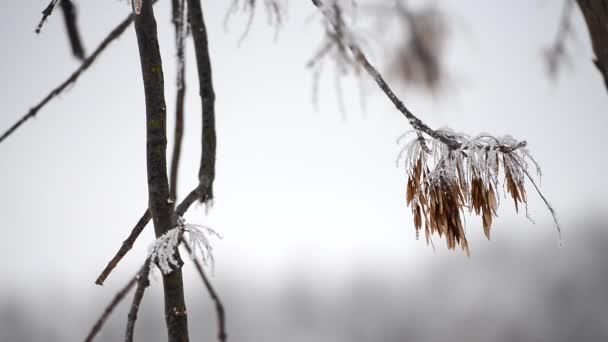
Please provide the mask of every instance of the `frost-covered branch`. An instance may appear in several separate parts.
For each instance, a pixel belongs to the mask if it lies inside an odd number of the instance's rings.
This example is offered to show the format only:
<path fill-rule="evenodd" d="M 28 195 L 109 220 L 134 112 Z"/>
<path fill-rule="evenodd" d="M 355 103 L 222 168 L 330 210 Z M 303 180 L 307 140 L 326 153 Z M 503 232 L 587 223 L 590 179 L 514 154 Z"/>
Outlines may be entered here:
<path fill-rule="evenodd" d="M 410 124 L 415 130 L 420 131 L 433 138 L 442 142 L 454 150 L 459 147 L 459 143 L 452 137 L 444 132 L 433 130 L 412 113 L 395 94 L 383 77 L 369 61 L 353 38 L 351 34 L 339 15 L 335 11 L 335 7 L 332 5 L 333 1 L 328 1 L 327 4 L 320 0 L 312 0 L 312 2 L 321 12 L 331 25 L 336 32 L 341 32 L 340 36 L 343 43 L 350 51 L 355 61 L 363 66 L 365 70 L 372 78 L 395 106 L 408 120 Z"/>
<path fill-rule="evenodd" d="M 345 17 L 355 17 L 355 6 L 353 1 L 343 1 L 332 1 L 331 5 L 332 9 L 332 13 L 335 17 L 333 21 L 327 20 L 323 21 L 325 32 L 323 41 L 306 66 L 313 70 L 313 104 L 317 106 L 319 94 L 319 80 L 324 65 L 328 59 L 334 65 L 335 71 L 335 82 L 336 94 L 340 111 L 344 114 L 346 110 L 342 94 L 342 87 L 341 78 L 347 74 L 361 75 L 361 66 L 350 54 L 343 38 L 347 29 Z M 361 97 L 363 100 L 363 93 Z"/>
<path fill-rule="evenodd" d="M 465 233 L 462 215 L 467 211 L 481 217 L 485 235 L 489 240 L 491 226 L 499 205 L 501 187 L 505 197 L 508 192 L 513 201 L 517 212 L 523 204 L 527 215 L 527 198 L 525 186 L 526 178 L 530 181 L 545 203 L 555 221 L 561 240 L 561 230 L 554 211 L 552 207 L 540 191 L 530 173 L 528 168 L 533 167 L 540 178 L 541 170 L 528 151 L 524 142 L 520 142 L 509 136 L 495 137 L 485 134 L 475 137 L 449 132 L 452 136 L 456 137 L 460 145 L 459 149 L 452 149 L 437 140 L 429 140 L 430 153 L 425 151 L 418 136 L 413 138 L 402 149 L 398 158 L 403 160 L 408 176 L 406 200 L 412 211 L 417 238 L 424 222 L 425 240 L 429 243 L 431 236 L 436 232 L 440 237 L 445 236 L 448 249 L 454 249 L 459 243 L 469 256 L 470 252 Z"/>
<path fill-rule="evenodd" d="M 257 5 L 261 0 L 232 0 L 230 6 L 226 12 L 224 20 L 224 28 L 227 29 L 229 19 L 238 9 L 239 5 L 241 5 L 243 11 L 249 14 L 246 25 L 239 40 L 239 44 L 243 42 L 247 36 L 252 26 L 255 15 Z M 284 10 L 285 7 L 280 0 L 263 0 L 269 26 L 275 26 L 275 38 L 277 37 L 279 30 L 283 23 L 285 15 Z"/>
<path fill-rule="evenodd" d="M 395 106 L 408 120 L 417 135 L 401 150 L 400 157 L 406 157 L 405 165 L 409 177 L 407 187 L 407 203 L 412 209 L 417 236 L 421 228 L 424 217 L 426 242 L 435 231 L 441 236 L 445 236 L 448 247 L 453 250 L 458 243 L 469 254 L 462 217 L 465 207 L 482 217 L 484 231 L 489 238 L 492 219 L 498 207 L 498 173 L 502 163 L 505 179 L 504 184 L 518 211 L 519 205 L 528 205 L 524 184 L 526 177 L 531 181 L 552 214 L 557 226 L 558 232 L 561 232 L 554 210 L 536 186 L 528 171 L 528 161 L 535 165 L 540 175 L 540 169 L 527 150 L 525 141 L 518 141 L 509 136 L 497 138 L 486 134 L 474 138 L 448 130 L 434 130 L 425 124 L 408 109 L 392 90 L 383 77 L 371 63 L 362 51 L 343 21 L 335 1 L 311 0 L 330 23 L 336 35 L 348 49 L 357 63 L 361 64 L 366 71 Z"/>
<path fill-rule="evenodd" d="M 96 283 L 97 284 L 102 286 L 106 279 L 116 266 L 133 246 L 133 245 L 151 218 L 149 210 L 146 210 L 127 238 L 123 243 L 115 255 L 97 278 Z M 172 217 L 171 222 L 178 222 L 179 217 L 183 216 L 187 211 L 197 200 L 201 195 L 202 190 L 201 186 L 198 186 L 189 193 L 175 209 Z"/>
<path fill-rule="evenodd" d="M 182 218 L 178 218 L 178 222 L 176 226 L 161 236 L 151 245 L 148 256 L 150 262 L 156 264 L 164 275 L 170 274 L 177 268 L 182 267 L 182 262 L 176 256 L 176 252 L 181 242 L 183 241 L 193 248 L 188 248 L 191 253 L 192 259 L 195 259 L 197 254 L 200 254 L 204 263 L 213 266 L 214 263 L 212 247 L 209 240 L 211 236 L 222 238 L 219 234 L 212 229 L 208 227 L 200 225 L 188 224 Z"/>

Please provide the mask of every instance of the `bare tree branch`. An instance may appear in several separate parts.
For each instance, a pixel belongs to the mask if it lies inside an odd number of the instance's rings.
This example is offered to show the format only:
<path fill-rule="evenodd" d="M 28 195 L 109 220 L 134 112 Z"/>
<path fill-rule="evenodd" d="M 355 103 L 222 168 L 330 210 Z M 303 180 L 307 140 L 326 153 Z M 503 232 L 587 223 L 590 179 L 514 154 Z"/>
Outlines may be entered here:
<path fill-rule="evenodd" d="M 137 277 L 133 277 L 115 296 L 108 306 L 106 308 L 101 316 L 94 325 L 89 333 L 85 339 L 85 342 L 91 342 L 99 332 L 114 309 L 124 298 L 127 294 L 134 286 L 137 282 Z"/>
<path fill-rule="evenodd" d="M 190 207 L 193 204 L 201 197 L 203 192 L 207 190 L 202 186 L 200 185 L 192 190 L 182 201 L 175 209 L 174 216 L 174 220 L 178 217 L 183 216 Z"/>
<path fill-rule="evenodd" d="M 186 23 L 184 22 L 185 0 L 172 0 L 172 21 L 175 27 L 175 35 L 178 65 L 177 78 L 177 90 L 176 99 L 175 118 L 174 141 L 170 173 L 170 197 L 174 202 L 177 197 L 177 188 L 178 168 L 180 159 L 183 136 L 184 118 L 184 103 L 186 86 L 185 79 L 185 49 L 184 40 L 186 28 Z"/>
<path fill-rule="evenodd" d="M 137 223 L 126 240 L 123 241 L 123 243 L 118 251 L 98 277 L 95 282 L 98 285 L 102 285 L 108 276 L 113 270 L 121 260 L 128 252 L 132 248 L 134 243 L 149 221 L 150 221 L 151 217 L 150 211 L 147 209 Z"/>
<path fill-rule="evenodd" d="M 47 19 L 52 13 L 55 7 L 55 6 L 59 0 L 51 0 L 49 4 L 47 6 L 42 12 L 43 15 L 35 31 L 36 33 L 40 33 L 42 27 L 46 21 Z"/>
<path fill-rule="evenodd" d="M 133 13 L 125 19 L 114 29 L 110 33 L 100 44 L 89 57 L 84 60 L 78 69 L 71 74 L 66 80 L 53 90 L 41 101 L 33 107 L 20 119 L 4 133 L 0 137 L 0 143 L 3 141 L 24 123 L 35 116 L 41 108 L 47 104 L 48 102 L 61 93 L 70 85 L 75 82 L 84 71 L 88 69 L 95 60 L 105 49 L 110 43 L 120 36 L 133 21 Z"/>
<path fill-rule="evenodd" d="M 184 246 L 188 252 L 192 257 L 196 268 L 215 305 L 216 313 L 217 317 L 218 331 L 218 340 L 221 342 L 226 342 L 227 336 L 225 325 L 225 314 L 224 307 L 221 300 L 215 290 L 205 273 L 202 265 L 199 260 L 194 257 L 192 249 L 184 240 L 183 243 Z"/>
<path fill-rule="evenodd" d="M 127 253 L 133 246 L 136 240 L 147 224 L 150 221 L 151 217 L 149 210 L 146 210 L 136 225 L 127 239 L 123 243 L 119 250 L 98 277 L 95 284 L 103 285 L 108 276 Z M 199 198 L 202 191 L 200 186 L 198 186 L 189 193 L 180 204 L 176 207 L 172 218 L 172 222 L 177 222 L 177 218 L 183 216 L 190 207 Z"/>
<path fill-rule="evenodd" d="M 76 8 L 71 0 L 61 0 L 60 4 L 63 14 L 67 32 L 73 54 L 77 59 L 84 60 L 85 54 L 77 24 L 76 15 Z"/>
<path fill-rule="evenodd" d="M 167 172 L 166 153 L 167 138 L 166 133 L 166 112 L 163 71 L 157 33 L 157 27 L 151 0 L 144 0 L 139 14 L 135 16 L 135 29 L 138 43 L 146 102 L 146 142 L 149 206 L 157 239 L 173 227 L 172 218 L 172 206 L 170 202 Z M 169 342 L 184 342 L 189 341 L 187 319 L 187 312 L 184 297 L 183 280 L 181 268 L 177 267 L 174 271 L 168 274 L 163 274 L 163 281 L 165 297 L 165 316 Z M 176 258 L 179 259 L 179 253 L 176 249 Z"/>
<path fill-rule="evenodd" d="M 192 35 L 194 43 L 196 56 L 199 81 L 199 88 L 202 105 L 202 144 L 201 159 L 199 171 L 199 182 L 201 189 L 199 200 L 204 203 L 213 199 L 213 184 L 215 176 L 216 144 L 215 117 L 215 95 L 213 86 L 211 65 L 208 44 L 207 34 L 200 0 L 187 0 L 188 10 L 188 16 L 192 30 Z"/>
<path fill-rule="evenodd" d="M 146 258 L 146 260 L 140 271 L 136 276 L 138 286 L 137 286 L 130 309 L 128 315 L 128 319 L 125 338 L 125 342 L 132 342 L 134 335 L 134 329 L 137 318 L 138 311 L 145 291 L 149 284 L 150 260 Z"/>

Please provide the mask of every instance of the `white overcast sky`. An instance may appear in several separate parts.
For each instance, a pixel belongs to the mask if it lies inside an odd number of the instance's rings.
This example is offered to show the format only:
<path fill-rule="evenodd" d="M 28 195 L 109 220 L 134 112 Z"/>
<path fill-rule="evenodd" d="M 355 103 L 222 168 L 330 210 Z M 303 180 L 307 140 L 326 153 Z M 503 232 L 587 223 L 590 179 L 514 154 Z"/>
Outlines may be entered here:
<path fill-rule="evenodd" d="M 222 24 L 229 1 L 204 1 L 217 99 L 218 160 L 214 207 L 206 217 L 202 207 L 190 209 L 188 221 L 211 226 L 223 235 L 223 240 L 215 241 L 216 277 L 239 273 L 249 280 L 274 278 L 297 267 L 323 270 L 335 276 L 363 265 L 404 265 L 411 270 L 438 257 L 463 258 L 462 252 L 446 253 L 442 242 L 435 253 L 421 241 L 416 241 L 409 211 L 404 202 L 405 172 L 395 167 L 396 138 L 409 128 L 406 121 L 370 83 L 367 113 L 361 114 L 356 84 L 346 84 L 344 94 L 348 110 L 345 121 L 338 111 L 331 73 L 322 80 L 320 110 L 316 113 L 311 102 L 311 74 L 304 66 L 319 42 L 321 32 L 317 21 L 306 23 L 315 10 L 308 1 L 289 1 L 288 21 L 276 43 L 261 9 L 246 40 L 238 47 L 245 16 L 234 16 L 226 33 Z M 11 286 L 29 288 L 48 281 L 74 291 L 94 293 L 93 282 L 146 207 L 144 99 L 135 36 L 131 27 L 70 89 L 41 110 L 37 117 L 0 145 L 0 211 L 3 247 L 0 251 L 0 275 L 11 279 Z M 528 141 L 530 149 L 543 168 L 542 189 L 551 200 L 562 219 L 567 240 L 577 238 L 577 218 L 601 212 L 607 191 L 605 137 L 608 127 L 608 97 L 600 76 L 591 63 L 592 51 L 579 10 L 572 15 L 578 39 L 568 42 L 573 51 L 572 65 L 554 83 L 547 79 L 540 50 L 554 39 L 562 4 L 557 1 L 477 1 L 440 1 L 454 24 L 447 57 L 452 83 L 440 99 L 397 88 L 408 107 L 434 128 L 444 126 L 470 133 L 509 134 Z M 33 31 L 48 0 L 24 1 L 6 0 L 0 1 L 0 39 L 5 47 L 0 55 L 0 130 L 11 125 L 79 65 L 69 53 L 60 12 L 53 14 L 38 37 Z M 192 45 L 188 46 L 186 127 L 179 188 L 181 196 L 195 186 L 200 155 L 200 107 Z M 494 228 L 493 239 L 527 239 L 532 236 L 541 248 L 555 248 L 556 234 L 538 196 L 529 191 L 531 213 L 539 223 L 534 227 L 505 200 Z M 87 53 L 130 11 L 124 0 L 79 1 L 79 21 Z M 169 1 L 160 1 L 156 8 L 165 73 L 168 113 L 174 112 L 174 63 Z M 121 280 L 135 272 L 154 236 L 149 226 L 113 277 Z M 484 242 L 479 218 L 467 218 L 472 255 Z"/>

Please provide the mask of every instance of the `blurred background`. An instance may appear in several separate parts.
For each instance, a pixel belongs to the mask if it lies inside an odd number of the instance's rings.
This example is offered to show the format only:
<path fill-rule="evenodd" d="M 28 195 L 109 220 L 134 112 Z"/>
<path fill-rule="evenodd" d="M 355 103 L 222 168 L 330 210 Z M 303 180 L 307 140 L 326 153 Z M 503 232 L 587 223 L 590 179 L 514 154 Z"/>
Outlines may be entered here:
<path fill-rule="evenodd" d="M 330 59 L 317 78 L 308 64 L 325 40 L 322 21 L 310 2 L 289 2 L 279 31 L 269 24 L 261 2 L 247 37 L 241 41 L 249 14 L 240 7 L 225 20 L 231 1 L 204 2 L 217 100 L 218 157 L 214 207 L 206 214 L 202 206 L 190 208 L 186 220 L 214 228 L 224 238 L 213 240 L 215 267 L 208 270 L 226 308 L 229 341 L 602 341 L 608 339 L 608 262 L 605 202 L 608 185 L 603 137 L 608 129 L 608 97 L 599 73 L 595 68 L 587 30 L 577 6 L 570 15 L 572 30 L 565 41 L 568 59 L 552 74 L 547 53 L 558 35 L 563 7 L 562 1 L 447 1 L 407 2 L 416 16 L 433 58 L 421 61 L 411 54 L 413 26 L 406 26 L 385 1 L 361 2 L 354 19 L 355 31 L 374 63 L 386 76 L 410 109 L 432 127 L 447 127 L 467 133 L 509 134 L 524 140 L 543 169 L 542 190 L 558 212 L 566 244 L 560 248 L 551 217 L 538 196 L 529 190 L 529 210 L 536 223 L 530 222 L 505 199 L 493 226 L 492 241 L 485 240 L 480 218 L 467 216 L 467 235 L 472 255 L 446 250 L 443 240 L 434 237 L 435 249 L 416 239 L 410 210 L 405 204 L 405 171 L 394 164 L 400 149 L 395 140 L 411 127 L 371 82 L 348 73 L 337 86 L 335 66 Z M 132 27 L 103 53 L 78 82 L 0 145 L 0 211 L 3 246 L 0 250 L 0 341 L 81 341 L 114 295 L 135 273 L 154 239 L 150 225 L 102 288 L 93 283 L 147 206 L 144 100 L 135 34 Z M 6 46 L 0 57 L 0 131 L 11 125 L 80 65 L 71 55 L 60 12 L 53 13 L 38 36 L 33 32 L 48 1 L 3 0 L 0 4 L 0 39 Z M 200 105 L 192 44 L 187 42 L 186 125 L 178 197 L 196 187 L 200 149 Z M 87 54 L 131 11 L 126 0 L 77 1 L 80 29 Z M 189 261 L 185 264 L 186 292 L 192 340 L 214 340 L 216 333 L 215 310 Z M 160 1 L 155 7 L 164 67 L 168 113 L 173 113 L 175 97 L 175 54 L 169 1 Z M 164 341 L 161 283 L 158 271 L 146 293 L 136 329 L 137 340 Z M 98 337 L 100 341 L 122 340 L 130 296 L 113 315 Z M 174 119 L 169 115 L 169 152 Z"/>

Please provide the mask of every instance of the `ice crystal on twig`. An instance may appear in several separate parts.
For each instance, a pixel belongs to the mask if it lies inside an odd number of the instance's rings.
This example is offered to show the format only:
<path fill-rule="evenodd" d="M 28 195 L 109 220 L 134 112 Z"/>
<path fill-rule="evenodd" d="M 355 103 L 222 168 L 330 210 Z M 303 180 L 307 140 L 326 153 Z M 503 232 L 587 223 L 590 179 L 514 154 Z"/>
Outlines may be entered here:
<path fill-rule="evenodd" d="M 151 263 L 156 263 L 156 264 L 163 274 L 168 274 L 172 272 L 174 268 L 181 266 L 176 254 L 177 248 L 180 242 L 183 231 L 179 226 L 168 231 L 157 239 L 150 248 L 148 257 Z"/>
<path fill-rule="evenodd" d="M 186 224 L 184 219 L 180 217 L 175 228 L 168 231 L 156 240 L 150 248 L 148 258 L 151 263 L 155 263 L 163 274 L 169 274 L 176 268 L 181 266 L 180 261 L 176 254 L 177 249 L 183 238 L 193 248 L 192 259 L 200 253 L 204 263 L 213 266 L 214 261 L 212 251 L 212 247 L 209 240 L 209 236 L 222 237 L 211 228 L 205 226 L 192 224 Z"/>
<path fill-rule="evenodd" d="M 245 28 L 239 40 L 239 46 L 244 40 L 248 34 L 252 25 L 255 14 L 256 6 L 259 0 L 232 0 L 231 4 L 226 13 L 224 20 L 224 27 L 227 31 L 229 18 L 238 10 L 239 5 L 242 5 L 242 10 L 249 13 L 249 14 Z M 265 10 L 269 26 L 273 26 L 275 29 L 275 40 L 278 36 L 278 32 L 283 23 L 286 15 L 285 11 L 286 5 L 284 4 L 285 0 L 263 0 Z"/>
<path fill-rule="evenodd" d="M 530 163 L 534 165 L 537 175 L 541 175 L 540 168 L 527 150 L 525 141 L 518 141 L 510 136 L 498 137 L 483 134 L 473 137 L 441 129 L 441 133 L 452 137 L 458 144 L 459 148 L 452 148 L 434 139 L 423 139 L 419 133 L 403 147 L 398 158 L 403 159 L 408 178 L 406 189 L 406 201 L 412 210 L 417 237 L 424 224 L 426 242 L 435 233 L 445 238 L 449 249 L 454 249 L 458 243 L 468 256 L 470 252 L 464 229 L 463 217 L 465 208 L 481 217 L 485 235 L 489 240 L 492 222 L 499 206 L 500 178 L 504 177 L 503 192 L 510 195 L 517 212 L 523 206 L 527 213 L 527 199 L 525 185 L 526 178 L 532 183 L 552 214 L 559 233 L 560 228 L 553 209 L 542 194 L 528 171 Z M 398 139 L 401 141 L 406 138 L 407 134 Z"/>
<path fill-rule="evenodd" d="M 354 59 L 347 46 L 347 42 L 354 39 L 354 34 L 348 30 L 347 22 L 353 23 L 356 19 L 357 13 L 357 4 L 351 0 L 332 0 L 323 4 L 322 10 L 327 12 L 331 19 L 325 18 L 321 21 L 324 26 L 324 35 L 323 40 L 313 55 L 306 64 L 306 67 L 312 70 L 312 91 L 313 103 L 317 108 L 319 95 L 319 83 L 324 64 L 328 62 L 333 64 L 335 75 L 334 79 L 339 108 L 343 115 L 345 114 L 345 103 L 343 99 L 342 83 L 342 78 L 348 75 L 353 75 L 361 81 L 359 77 L 361 74 L 361 65 Z M 356 41 L 364 42 L 363 37 L 357 37 Z M 363 92 L 361 89 L 361 98 L 363 98 Z"/>
<path fill-rule="evenodd" d="M 142 4 L 144 0 L 131 0 L 133 10 L 135 14 L 139 15 L 141 12 Z"/>
<path fill-rule="evenodd" d="M 205 226 L 193 224 L 186 224 L 182 218 L 181 224 L 185 233 L 185 241 L 192 247 L 193 251 L 191 255 L 193 260 L 199 253 L 205 265 L 213 266 L 214 264 L 213 250 L 208 238 L 212 236 L 219 238 L 223 238 L 214 230 Z"/>

